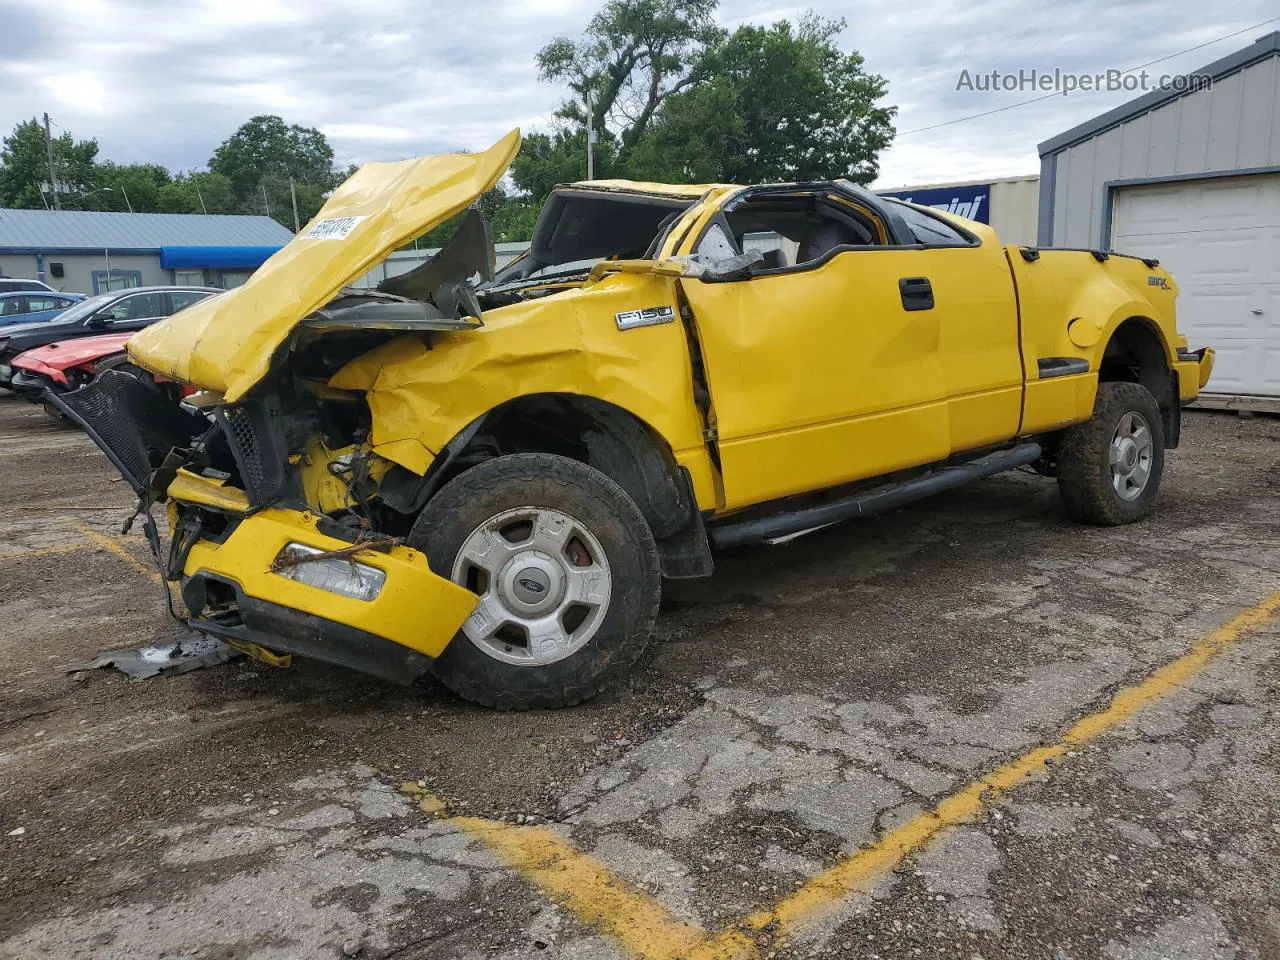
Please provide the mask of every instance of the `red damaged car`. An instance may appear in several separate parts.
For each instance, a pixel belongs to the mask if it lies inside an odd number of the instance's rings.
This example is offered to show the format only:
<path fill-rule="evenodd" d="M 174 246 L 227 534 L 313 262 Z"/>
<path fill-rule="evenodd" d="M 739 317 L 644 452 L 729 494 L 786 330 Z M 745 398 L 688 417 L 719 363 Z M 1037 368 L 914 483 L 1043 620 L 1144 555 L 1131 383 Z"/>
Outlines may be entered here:
<path fill-rule="evenodd" d="M 59 420 L 65 419 L 47 400 L 47 392 L 61 393 L 75 390 L 89 383 L 100 370 L 127 362 L 125 344 L 137 331 L 130 331 L 56 342 L 34 348 L 18 355 L 11 361 L 12 375 L 9 389 L 31 402 L 42 405 L 50 415 Z"/>

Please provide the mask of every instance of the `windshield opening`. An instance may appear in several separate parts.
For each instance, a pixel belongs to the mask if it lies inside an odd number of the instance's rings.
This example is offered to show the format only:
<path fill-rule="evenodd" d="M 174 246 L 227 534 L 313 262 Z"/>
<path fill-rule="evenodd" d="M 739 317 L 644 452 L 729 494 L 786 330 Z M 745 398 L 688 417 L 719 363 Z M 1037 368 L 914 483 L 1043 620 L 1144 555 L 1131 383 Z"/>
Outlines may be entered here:
<path fill-rule="evenodd" d="M 612 259 L 640 259 L 653 257 L 660 236 L 697 200 L 684 198 L 612 193 L 593 190 L 564 189 L 554 192 L 543 207 L 533 232 L 529 253 L 497 274 L 497 282 L 504 282 L 586 271 L 597 262 Z"/>

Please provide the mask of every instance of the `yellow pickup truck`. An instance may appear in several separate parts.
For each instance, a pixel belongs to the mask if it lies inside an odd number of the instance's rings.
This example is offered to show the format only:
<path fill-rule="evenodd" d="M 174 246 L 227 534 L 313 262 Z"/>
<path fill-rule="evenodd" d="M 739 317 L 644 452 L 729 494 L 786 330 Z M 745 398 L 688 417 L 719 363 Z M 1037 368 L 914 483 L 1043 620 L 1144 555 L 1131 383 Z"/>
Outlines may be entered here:
<path fill-rule="evenodd" d="M 558 187 L 540 213 L 527 254 L 498 271 L 479 215 L 467 214 L 453 242 L 426 264 L 367 289 L 350 287 L 395 249 L 469 207 L 504 175 L 520 144 L 516 130 L 486 151 L 367 165 L 345 182 L 316 218 L 242 286 L 193 306 L 130 340 L 130 363 L 55 401 L 90 433 L 134 487 L 157 560 L 190 625 L 274 663 L 299 653 L 405 683 L 431 671 L 461 696 L 501 709 L 566 706 L 593 696 L 637 660 L 649 637 L 664 579 L 709 576 L 715 549 L 778 539 L 876 511 L 1024 465 L 1056 479 L 1069 515 L 1092 524 L 1131 523 L 1152 511 L 1167 448 L 1178 445 L 1181 405 L 1194 398 L 1212 371 L 1212 351 L 1193 351 L 1175 328 L 1175 283 L 1156 261 L 1100 252 L 1003 247 L 987 226 L 873 194 L 845 180 L 751 186 L 594 181 Z M 151 504 L 167 503 L 170 543 L 162 547 Z M 198 389 L 180 406 L 165 399 L 175 381 Z"/>

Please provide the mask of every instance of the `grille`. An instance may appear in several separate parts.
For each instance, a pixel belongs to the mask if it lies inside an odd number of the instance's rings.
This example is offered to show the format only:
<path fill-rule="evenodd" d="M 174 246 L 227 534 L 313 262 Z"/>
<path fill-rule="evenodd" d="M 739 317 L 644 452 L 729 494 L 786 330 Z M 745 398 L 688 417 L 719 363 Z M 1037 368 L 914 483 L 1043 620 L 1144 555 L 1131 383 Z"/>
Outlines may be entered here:
<path fill-rule="evenodd" d="M 252 505 L 258 506 L 271 502 L 281 496 L 288 484 L 286 441 L 278 401 L 274 398 L 252 400 L 240 406 L 219 408 L 215 416 L 227 439 L 241 476 L 245 491 Z"/>
<path fill-rule="evenodd" d="M 261 491 L 266 484 L 266 478 L 261 445 L 258 439 L 252 416 L 246 409 L 238 407 L 224 409 L 220 418 L 223 422 L 225 431 L 230 442 L 247 491 Z"/>
<path fill-rule="evenodd" d="M 204 418 L 186 413 L 153 384 L 125 371 L 108 370 L 84 388 L 62 394 L 48 393 L 48 399 L 72 420 L 80 425 L 103 451 L 140 496 L 147 491 L 153 467 L 174 447 L 188 447 L 192 438 L 204 432 L 208 425 Z"/>

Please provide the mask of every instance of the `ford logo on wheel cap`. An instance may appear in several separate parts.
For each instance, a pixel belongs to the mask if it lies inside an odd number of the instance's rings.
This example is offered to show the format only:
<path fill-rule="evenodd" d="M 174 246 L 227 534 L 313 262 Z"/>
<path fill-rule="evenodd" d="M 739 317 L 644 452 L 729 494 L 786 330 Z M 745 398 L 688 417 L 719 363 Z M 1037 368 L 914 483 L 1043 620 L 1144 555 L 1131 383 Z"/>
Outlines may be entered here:
<path fill-rule="evenodd" d="M 521 577 L 516 581 L 521 587 L 530 592 L 536 594 L 543 594 L 546 590 L 546 586 L 534 579 L 529 577 Z"/>

